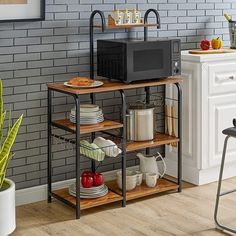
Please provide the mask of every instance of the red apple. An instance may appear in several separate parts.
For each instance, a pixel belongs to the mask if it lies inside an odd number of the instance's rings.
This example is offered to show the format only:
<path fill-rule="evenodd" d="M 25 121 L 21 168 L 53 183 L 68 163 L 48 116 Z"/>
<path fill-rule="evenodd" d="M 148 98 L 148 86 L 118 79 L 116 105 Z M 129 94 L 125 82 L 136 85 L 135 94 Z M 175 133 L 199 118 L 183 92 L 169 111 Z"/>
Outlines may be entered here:
<path fill-rule="evenodd" d="M 93 177 L 93 175 L 94 175 L 92 171 L 83 171 L 81 176 L 83 177 L 84 176 L 89 176 Z"/>
<path fill-rule="evenodd" d="M 103 184 L 104 182 L 103 175 L 100 173 L 96 172 L 93 177 L 93 185 L 95 186 L 99 186 Z"/>
<path fill-rule="evenodd" d="M 91 188 L 93 185 L 93 181 L 94 183 L 93 178 L 93 177 L 89 175 L 84 175 L 86 176 L 82 176 L 81 182 L 83 187 L 86 188 Z"/>

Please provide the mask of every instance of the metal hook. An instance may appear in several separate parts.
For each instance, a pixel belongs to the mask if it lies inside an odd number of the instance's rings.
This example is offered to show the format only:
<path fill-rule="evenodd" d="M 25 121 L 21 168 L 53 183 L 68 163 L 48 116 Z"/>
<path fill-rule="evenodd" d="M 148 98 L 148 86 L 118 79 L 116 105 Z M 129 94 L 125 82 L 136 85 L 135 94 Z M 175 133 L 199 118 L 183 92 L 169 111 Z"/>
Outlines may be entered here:
<path fill-rule="evenodd" d="M 94 18 L 96 14 L 99 14 L 101 18 L 102 28 L 102 32 L 106 31 L 105 30 L 105 16 L 103 12 L 99 10 L 95 10 L 91 13 L 90 20 L 90 78 L 94 79 L 94 36 L 93 38 L 94 34 Z"/>
<path fill-rule="evenodd" d="M 147 24 L 149 14 L 151 13 L 149 12 L 153 12 L 154 13 L 156 17 L 156 21 L 158 25 L 157 28 L 158 30 L 160 27 L 160 17 L 158 11 L 155 9 L 148 9 L 145 14 L 144 17 L 144 24 Z M 148 28 L 146 27 L 144 27 L 144 41 L 147 41 L 148 32 Z"/>

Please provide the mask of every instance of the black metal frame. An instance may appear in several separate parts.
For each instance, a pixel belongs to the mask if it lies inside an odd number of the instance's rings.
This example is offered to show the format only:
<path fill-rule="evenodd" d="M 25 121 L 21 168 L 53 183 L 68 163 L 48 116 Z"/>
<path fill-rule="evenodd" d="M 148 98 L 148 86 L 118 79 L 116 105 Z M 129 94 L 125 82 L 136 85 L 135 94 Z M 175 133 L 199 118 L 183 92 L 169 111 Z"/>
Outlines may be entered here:
<path fill-rule="evenodd" d="M 47 0 L 40 0 L 41 3 L 39 4 L 41 4 L 40 9 L 40 17 L 38 18 L 34 18 L 18 19 L 2 20 L 0 20 L 1 23 L 6 22 L 26 22 L 37 21 L 41 21 L 45 20 L 45 9 L 46 5 L 45 1 Z"/>
<path fill-rule="evenodd" d="M 80 219 L 80 177 L 81 173 L 80 166 L 80 106 L 80 100 L 79 95 L 72 94 L 65 92 L 59 91 L 55 89 L 48 88 L 48 202 L 51 203 L 53 197 L 72 207 L 76 209 L 76 219 Z M 55 193 L 52 192 L 52 148 L 51 150 L 52 142 L 52 137 L 56 137 L 65 141 L 69 141 L 70 140 L 60 136 L 52 133 L 52 127 L 56 127 L 64 130 L 68 132 L 75 133 L 76 138 L 74 143 L 76 152 L 75 156 L 76 160 L 76 205 L 74 205 L 65 199 Z M 73 96 L 75 102 L 76 108 L 76 131 L 73 131 L 63 126 L 59 126 L 52 121 L 52 91 L 64 93 Z M 122 189 L 123 187 L 122 196 L 122 206 L 125 207 L 126 205 L 126 178 L 125 180 L 126 174 L 126 97 L 124 91 L 120 90 L 121 97 L 122 103 L 122 117 L 123 121 L 122 134 L 123 138 L 122 143 Z M 96 169 L 96 161 L 92 160 L 91 164 L 91 168 L 94 173 Z M 91 94 L 91 102 L 95 104 L 95 98 L 94 94 Z M 95 137 L 95 133 L 90 134 L 93 140 Z"/>
<path fill-rule="evenodd" d="M 147 24 L 148 22 L 148 18 L 150 13 L 153 12 L 155 14 L 157 23 L 158 24 L 157 29 L 161 28 L 160 27 L 160 17 L 158 11 L 155 9 L 149 9 L 145 12 L 144 19 L 144 24 Z M 144 27 L 144 41 L 147 41 L 148 37 L 148 27 Z"/>
<path fill-rule="evenodd" d="M 226 136 L 225 138 L 223 150 L 219 176 L 218 185 L 216 197 L 215 209 L 214 214 L 214 220 L 216 225 L 219 229 L 228 231 L 232 233 L 236 234 L 236 230 L 235 226 L 234 228 L 228 227 L 219 222 L 218 218 L 218 214 L 220 199 L 220 197 L 236 192 L 236 188 L 222 192 L 221 193 L 221 188 L 223 179 L 223 175 L 225 162 L 227 147 L 228 142 L 229 138 L 236 138 L 235 134 L 236 128 L 236 119 L 233 119 L 233 123 L 234 127 L 223 130 L 223 134 L 227 135 Z"/>
<path fill-rule="evenodd" d="M 72 207 L 76 209 L 76 218 L 79 219 L 80 217 L 80 171 L 80 104 L 80 99 L 79 95 L 72 94 L 68 92 L 50 88 L 48 88 L 48 156 L 48 202 L 50 203 L 53 197 Z M 75 154 L 76 162 L 76 205 L 74 205 L 70 202 L 58 195 L 52 192 L 52 137 L 56 137 L 65 141 L 70 141 L 65 138 L 58 135 L 52 134 L 52 127 L 56 127 L 75 134 L 76 138 L 73 142 L 76 146 L 76 156 Z M 76 132 L 70 129 L 63 126 L 57 124 L 52 121 L 52 91 L 63 93 L 74 97 L 76 108 Z M 121 135 L 112 135 L 118 137 L 122 136 L 122 206 L 125 207 L 126 205 L 126 147 L 127 143 L 126 136 L 126 115 L 127 111 L 126 104 L 126 98 L 125 94 L 123 90 L 119 90 L 121 96 L 122 104 L 122 118 L 123 126 L 121 129 Z M 177 177 L 179 186 L 178 191 L 181 192 L 182 188 L 182 92 L 181 87 L 179 83 L 175 83 L 178 91 L 178 136 L 179 140 L 178 149 L 178 175 Z M 94 18 L 96 14 L 100 15 L 102 23 L 102 31 L 106 30 L 105 29 L 105 17 L 103 11 L 96 10 L 91 14 L 90 21 L 90 77 L 94 79 L 94 44 L 93 40 L 94 30 Z M 155 9 L 150 9 L 145 13 L 144 22 L 147 23 L 148 16 L 150 12 L 154 12 L 157 18 L 158 25 L 160 23 L 159 14 Z M 150 87 L 145 87 L 146 97 L 147 103 L 150 103 Z M 96 161 L 92 159 L 91 166 L 92 171 L 95 171 L 96 167 Z M 91 102 L 96 104 L 95 94 L 90 94 Z M 147 31 L 145 26 L 144 28 L 144 37 L 147 41 Z M 91 133 L 92 141 L 95 137 L 95 133 Z M 150 149 L 148 147 L 145 152 L 149 153 Z M 109 132 L 104 131 L 100 132 L 107 133 Z"/>

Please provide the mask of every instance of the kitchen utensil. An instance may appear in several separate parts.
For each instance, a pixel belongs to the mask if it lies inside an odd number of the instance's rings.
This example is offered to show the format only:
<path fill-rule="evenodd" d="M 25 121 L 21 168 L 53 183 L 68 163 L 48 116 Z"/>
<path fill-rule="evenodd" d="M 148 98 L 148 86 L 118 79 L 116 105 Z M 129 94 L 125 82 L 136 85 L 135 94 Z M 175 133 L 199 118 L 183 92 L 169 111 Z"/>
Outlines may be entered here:
<path fill-rule="evenodd" d="M 126 174 L 126 191 L 130 191 L 134 189 L 137 185 L 137 174 L 133 171 L 128 171 L 127 169 Z M 122 171 L 118 171 L 117 174 L 117 183 L 119 188 L 122 189 Z"/>
<path fill-rule="evenodd" d="M 169 127 L 169 118 L 168 105 L 165 105 L 165 117 L 166 129 L 165 133 L 169 135 L 170 134 Z"/>
<path fill-rule="evenodd" d="M 140 170 L 143 174 L 144 179 L 145 178 L 145 174 L 148 173 L 156 173 L 158 178 L 160 177 L 161 178 L 163 177 L 166 171 L 166 164 L 163 158 L 159 152 L 158 151 L 157 155 L 145 155 L 141 153 L 138 153 L 137 156 L 139 158 L 140 162 Z M 158 164 L 159 160 L 161 160 L 163 164 L 163 173 L 160 173 L 159 170 Z"/>
<path fill-rule="evenodd" d="M 131 141 L 142 141 L 151 140 L 154 138 L 155 134 L 155 114 L 154 112 L 155 106 L 150 104 L 146 104 L 139 101 L 138 102 L 132 105 L 131 104 L 128 111 L 127 120 L 127 139 Z"/>
<path fill-rule="evenodd" d="M 155 173 L 146 173 L 146 179 L 145 177 L 146 183 L 147 186 L 152 188 L 156 186 L 157 182 L 158 175 Z"/>
<path fill-rule="evenodd" d="M 236 21 L 229 21 L 228 23 L 229 27 L 230 43 L 231 44 L 230 48 L 235 49 L 236 49 Z"/>
<path fill-rule="evenodd" d="M 227 21 L 231 22 L 232 20 L 232 16 L 226 13 L 225 12 L 224 16 Z"/>
<path fill-rule="evenodd" d="M 101 81 L 94 81 L 91 85 L 87 86 L 82 86 L 72 85 L 67 82 L 64 82 L 64 85 L 68 87 L 75 88 L 85 89 L 88 88 L 93 88 L 102 86 L 104 83 Z"/>
<path fill-rule="evenodd" d="M 175 122 L 175 109 L 173 105 L 171 107 L 171 113 L 172 127 L 172 131 L 171 136 L 176 137 L 176 133 Z M 177 147 L 177 142 L 174 142 L 170 144 L 174 147 Z"/>

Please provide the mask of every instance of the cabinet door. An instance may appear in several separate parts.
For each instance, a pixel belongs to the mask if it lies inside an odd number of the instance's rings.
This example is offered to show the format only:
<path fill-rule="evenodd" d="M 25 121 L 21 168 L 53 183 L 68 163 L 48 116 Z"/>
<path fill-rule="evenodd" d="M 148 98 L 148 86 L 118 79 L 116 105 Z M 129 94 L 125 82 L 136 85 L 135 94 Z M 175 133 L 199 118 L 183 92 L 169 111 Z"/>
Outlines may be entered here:
<path fill-rule="evenodd" d="M 232 127 L 232 119 L 236 117 L 236 94 L 232 95 L 227 95 L 209 98 L 209 119 L 208 123 L 209 129 L 209 149 L 208 158 L 209 166 L 212 167 L 220 164 L 222 153 L 223 148 L 224 140 L 226 136 L 222 134 L 222 130 L 227 128 Z M 227 152 L 226 162 L 236 161 L 236 139 L 232 138 L 229 140 Z"/>

